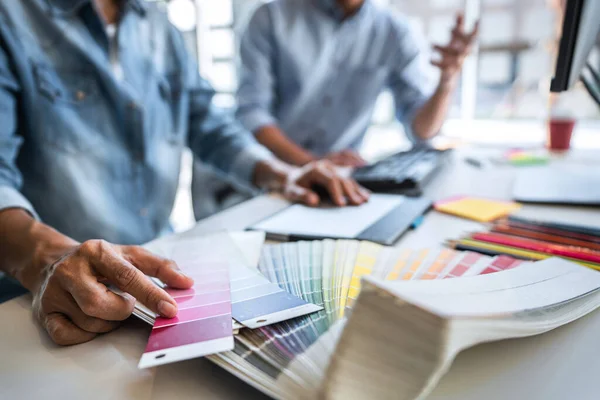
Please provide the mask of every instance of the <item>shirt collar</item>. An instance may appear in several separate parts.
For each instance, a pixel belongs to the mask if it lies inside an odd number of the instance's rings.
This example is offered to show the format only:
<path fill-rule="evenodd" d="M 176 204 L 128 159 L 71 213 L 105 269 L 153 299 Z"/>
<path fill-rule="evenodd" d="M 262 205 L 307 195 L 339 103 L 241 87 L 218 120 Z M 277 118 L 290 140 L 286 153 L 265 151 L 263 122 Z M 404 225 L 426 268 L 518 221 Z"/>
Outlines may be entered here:
<path fill-rule="evenodd" d="M 337 2 L 336 0 L 314 0 L 318 8 L 319 8 L 338 21 L 344 20 L 345 13 L 342 8 Z M 365 0 L 363 6 L 359 9 L 357 13 L 349 19 L 353 19 L 362 17 L 370 6 L 371 0 Z"/>
<path fill-rule="evenodd" d="M 73 15 L 79 12 L 83 6 L 91 4 L 91 0 L 46 0 L 53 15 L 60 16 L 66 16 Z M 147 5 L 141 0 L 125 0 L 125 7 L 133 10 L 142 16 L 146 15 Z"/>

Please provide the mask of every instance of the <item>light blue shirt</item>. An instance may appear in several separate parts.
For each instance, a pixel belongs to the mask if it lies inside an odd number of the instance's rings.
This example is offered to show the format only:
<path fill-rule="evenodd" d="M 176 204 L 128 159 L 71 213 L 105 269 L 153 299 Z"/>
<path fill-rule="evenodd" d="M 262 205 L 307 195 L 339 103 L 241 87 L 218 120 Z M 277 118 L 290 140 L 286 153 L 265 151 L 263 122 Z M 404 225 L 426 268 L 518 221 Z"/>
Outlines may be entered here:
<path fill-rule="evenodd" d="M 0 2 L 0 209 L 23 208 L 63 233 L 81 241 L 96 238 L 124 244 L 138 244 L 149 240 L 168 230 L 169 219 L 177 189 L 182 149 L 189 147 L 202 160 L 241 182 L 249 183 L 256 162 L 273 156 L 256 143 L 252 135 L 229 115 L 212 105 L 213 89 L 200 75 L 193 59 L 186 51 L 182 37 L 168 22 L 165 14 L 154 5 L 146 5 L 142 0 L 127 0 L 117 36 L 120 77 L 114 74 L 106 31 L 90 0 L 5 0 Z"/>
<path fill-rule="evenodd" d="M 350 148 L 358 148 L 370 123 L 375 102 L 381 92 L 388 87 L 394 96 L 397 117 L 413 141 L 411 127 L 415 114 L 432 94 L 432 82 L 426 54 L 422 52 L 406 21 L 368 0 L 355 15 L 345 20 L 335 0 L 275 0 L 259 7 L 250 21 L 241 41 L 241 81 L 238 93 L 238 117 L 248 130 L 255 132 L 261 127 L 276 124 L 297 144 L 318 155 Z"/>

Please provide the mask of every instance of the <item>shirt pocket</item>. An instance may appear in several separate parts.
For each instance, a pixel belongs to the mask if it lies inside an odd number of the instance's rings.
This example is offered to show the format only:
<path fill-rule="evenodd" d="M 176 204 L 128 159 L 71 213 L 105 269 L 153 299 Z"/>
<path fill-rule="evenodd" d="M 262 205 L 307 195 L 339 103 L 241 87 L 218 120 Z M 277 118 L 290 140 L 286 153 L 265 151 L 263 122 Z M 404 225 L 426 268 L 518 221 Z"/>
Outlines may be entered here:
<path fill-rule="evenodd" d="M 154 119 L 157 131 L 156 136 L 165 138 L 170 143 L 174 145 L 180 145 L 184 144 L 186 127 L 185 110 L 185 86 L 182 79 L 182 75 L 178 73 L 164 74 L 157 75 L 157 87 L 159 94 L 160 101 L 156 108 Z"/>
<path fill-rule="evenodd" d="M 39 95 L 36 102 L 40 111 L 36 122 L 43 141 L 56 148 L 72 153 L 86 151 L 91 149 L 100 142 L 108 119 L 106 109 L 100 101 L 99 87 L 93 73 L 80 70 L 57 69 L 43 64 L 36 64 L 33 68 L 35 85 Z"/>

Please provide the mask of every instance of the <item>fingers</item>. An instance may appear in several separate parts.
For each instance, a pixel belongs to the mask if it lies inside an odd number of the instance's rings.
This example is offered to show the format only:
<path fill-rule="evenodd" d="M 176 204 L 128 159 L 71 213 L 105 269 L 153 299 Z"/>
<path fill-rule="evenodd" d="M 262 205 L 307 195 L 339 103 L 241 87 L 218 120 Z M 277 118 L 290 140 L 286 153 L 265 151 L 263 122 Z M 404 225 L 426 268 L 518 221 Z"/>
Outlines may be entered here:
<path fill-rule="evenodd" d="M 341 182 L 344 192 L 345 196 L 349 199 L 350 204 L 355 205 L 359 205 L 365 202 L 356 185 L 350 180 L 342 180 Z"/>
<path fill-rule="evenodd" d="M 458 32 L 463 32 L 464 28 L 464 13 L 460 12 L 461 13 L 457 13 L 456 18 L 455 26 L 455 30 L 460 31 Z"/>
<path fill-rule="evenodd" d="M 194 283 L 193 279 L 184 274 L 179 268 L 174 261 L 162 258 L 138 246 L 121 246 L 122 254 L 124 258 L 147 275 L 158 278 L 168 286 L 179 289 L 189 289 Z"/>
<path fill-rule="evenodd" d="M 345 206 L 348 202 L 353 205 L 358 205 L 362 204 L 368 200 L 368 196 L 362 188 L 351 179 L 345 179 L 336 174 L 335 170 L 327 166 L 322 166 L 314 170 L 314 183 L 319 184 L 326 187 L 335 204 L 339 206 Z"/>
<path fill-rule="evenodd" d="M 357 153 L 351 150 L 343 150 L 343 151 L 332 153 L 326 156 L 325 158 L 330 161 L 334 164 L 340 166 L 358 167 L 366 165 L 366 161 Z"/>
<path fill-rule="evenodd" d="M 51 338 L 57 345 L 66 346 L 88 342 L 97 336 L 96 333 L 86 331 L 78 327 L 72 322 L 62 313 L 52 313 L 45 315 L 41 322 Z"/>
<path fill-rule="evenodd" d="M 118 254 L 113 246 L 101 242 L 100 249 L 94 250 L 102 254 L 91 258 L 93 264 L 97 271 L 123 291 L 132 295 L 143 304 L 155 312 L 166 318 L 171 318 L 177 315 L 177 306 L 174 300 L 163 290 L 153 283 L 139 270 Z"/>
<path fill-rule="evenodd" d="M 334 170 L 328 165 L 324 163 L 318 163 L 315 168 L 310 171 L 311 184 L 318 184 L 326 188 L 331 198 L 336 205 L 343 206 L 347 204 L 340 178 L 336 174 Z"/>
<path fill-rule="evenodd" d="M 318 195 L 313 191 L 297 185 L 292 185 L 286 190 L 285 194 L 286 198 L 291 201 L 300 203 L 305 204 L 311 207 L 317 207 L 320 203 L 320 199 Z"/>
<path fill-rule="evenodd" d="M 480 28 L 480 20 L 477 20 L 474 25 L 474 27 L 469 36 L 471 42 L 478 36 Z"/>
<path fill-rule="evenodd" d="M 363 203 L 368 201 L 370 198 L 371 193 L 366 189 L 359 185 L 357 182 L 353 181 L 352 181 L 355 186 L 356 186 L 357 190 L 357 191 L 363 200 Z"/>
<path fill-rule="evenodd" d="M 66 315 L 74 325 L 87 332 L 94 333 L 106 333 L 115 329 L 120 325 L 120 321 L 113 321 L 96 318 L 86 314 L 79 306 L 73 298 L 71 298 L 63 304 L 62 314 Z"/>
<path fill-rule="evenodd" d="M 469 53 L 472 46 L 479 32 L 479 19 L 475 24 L 473 30 L 469 33 L 465 32 L 464 27 L 464 21 L 465 19 L 463 14 L 459 13 L 456 17 L 456 23 L 452 31 L 452 37 L 450 43 L 446 48 L 454 49 L 460 52 L 465 55 Z"/>
<path fill-rule="evenodd" d="M 114 293 L 105 286 L 91 279 L 83 281 L 78 285 L 70 290 L 70 292 L 79 309 L 88 316 L 109 321 L 122 321 L 128 318 L 133 312 L 135 305 L 135 299 L 131 296 L 126 294 L 122 296 Z"/>
<path fill-rule="evenodd" d="M 434 45 L 433 48 L 439 52 L 445 57 L 449 56 L 454 57 L 460 57 L 463 53 L 462 49 L 457 49 L 453 47 Z"/>
<path fill-rule="evenodd" d="M 360 167 L 366 165 L 366 161 L 357 153 L 353 151 L 349 150 L 346 150 L 342 152 L 342 154 L 347 160 L 349 166 L 358 167 Z"/>

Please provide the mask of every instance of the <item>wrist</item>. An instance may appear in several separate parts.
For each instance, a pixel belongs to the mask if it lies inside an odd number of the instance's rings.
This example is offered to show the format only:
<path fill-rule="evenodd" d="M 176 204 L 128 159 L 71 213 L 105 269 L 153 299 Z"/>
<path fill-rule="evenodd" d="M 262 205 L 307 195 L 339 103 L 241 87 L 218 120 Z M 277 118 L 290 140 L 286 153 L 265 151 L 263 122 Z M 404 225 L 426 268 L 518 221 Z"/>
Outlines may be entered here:
<path fill-rule="evenodd" d="M 446 93 L 450 93 L 454 91 L 458 85 L 459 77 L 458 75 L 452 75 L 454 76 L 446 77 L 442 76 L 440 80 L 437 88 L 438 92 Z"/>
<path fill-rule="evenodd" d="M 31 224 L 27 233 L 28 240 L 31 243 L 29 256 L 26 257 L 19 270 L 14 274 L 16 279 L 27 289 L 33 292 L 37 290 L 42 282 L 44 270 L 47 266 L 54 264 L 59 259 L 79 245 L 79 243 L 38 221 L 34 220 Z"/>
<path fill-rule="evenodd" d="M 273 191 L 282 191 L 288 180 L 289 175 L 295 168 L 278 160 L 272 159 L 274 160 L 262 161 L 258 162 L 254 171 L 253 181 L 254 185 L 262 189 Z"/>

